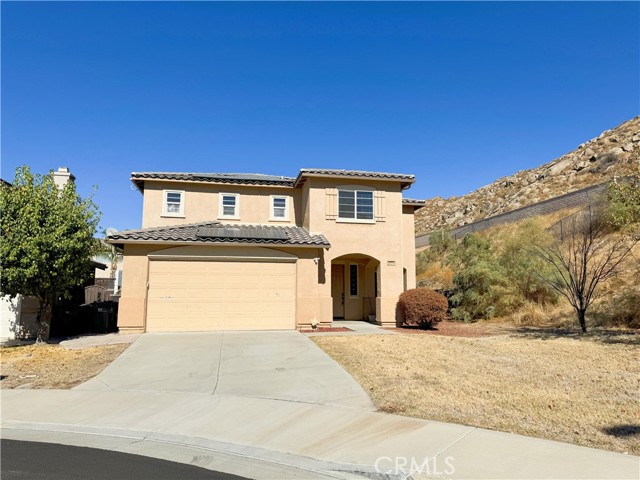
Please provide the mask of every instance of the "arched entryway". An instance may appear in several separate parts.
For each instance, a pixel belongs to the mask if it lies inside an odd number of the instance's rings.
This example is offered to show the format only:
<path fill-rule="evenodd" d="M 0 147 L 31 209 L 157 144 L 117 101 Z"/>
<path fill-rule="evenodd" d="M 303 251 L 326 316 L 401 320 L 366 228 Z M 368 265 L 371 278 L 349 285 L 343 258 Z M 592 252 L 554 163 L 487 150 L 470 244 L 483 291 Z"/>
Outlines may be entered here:
<path fill-rule="evenodd" d="M 380 290 L 380 262 L 373 257 L 363 254 L 348 254 L 336 258 L 331 261 L 331 292 L 333 303 L 333 319 L 376 321 L 379 317 L 377 310 L 377 300 Z"/>

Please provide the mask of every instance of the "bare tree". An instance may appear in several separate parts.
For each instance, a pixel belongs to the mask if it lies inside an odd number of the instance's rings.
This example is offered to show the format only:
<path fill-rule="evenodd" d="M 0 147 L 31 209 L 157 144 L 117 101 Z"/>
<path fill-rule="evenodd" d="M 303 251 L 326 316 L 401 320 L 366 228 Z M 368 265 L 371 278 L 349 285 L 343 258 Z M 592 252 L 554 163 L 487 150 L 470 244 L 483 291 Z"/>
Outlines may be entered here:
<path fill-rule="evenodd" d="M 598 295 L 601 283 L 613 276 L 631 252 L 633 247 L 638 240 L 637 236 L 609 235 L 611 228 L 609 222 L 596 210 L 588 209 L 580 212 L 552 227 L 553 239 L 547 245 L 536 247 L 536 253 L 553 267 L 551 276 L 542 277 L 550 286 L 567 299 L 575 310 L 582 331 L 586 333 L 586 312 Z"/>

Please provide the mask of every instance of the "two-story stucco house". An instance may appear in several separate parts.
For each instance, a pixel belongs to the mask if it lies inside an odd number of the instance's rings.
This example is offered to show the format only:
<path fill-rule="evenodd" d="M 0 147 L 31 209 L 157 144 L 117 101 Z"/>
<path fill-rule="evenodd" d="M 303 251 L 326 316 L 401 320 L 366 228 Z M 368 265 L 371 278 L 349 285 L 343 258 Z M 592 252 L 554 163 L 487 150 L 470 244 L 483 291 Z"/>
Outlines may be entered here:
<path fill-rule="evenodd" d="M 253 174 L 133 173 L 131 180 L 143 195 L 142 229 L 123 231 L 109 236 L 111 243 L 124 247 L 122 290 L 118 322 L 121 331 L 137 332 L 308 328 L 312 325 L 329 326 L 334 319 L 371 320 L 383 325 L 396 325 L 396 306 L 400 293 L 415 286 L 414 213 L 424 202 L 402 198 L 402 193 L 415 181 L 413 175 L 342 170 L 302 169 L 296 178 Z"/>

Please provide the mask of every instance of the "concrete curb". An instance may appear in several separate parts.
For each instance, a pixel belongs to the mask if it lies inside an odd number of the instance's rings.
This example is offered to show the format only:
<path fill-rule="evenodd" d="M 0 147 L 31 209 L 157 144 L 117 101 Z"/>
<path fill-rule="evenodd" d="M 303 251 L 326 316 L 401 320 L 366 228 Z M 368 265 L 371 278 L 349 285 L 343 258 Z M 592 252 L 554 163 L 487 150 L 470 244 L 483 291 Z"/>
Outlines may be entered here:
<path fill-rule="evenodd" d="M 335 479 L 384 478 L 391 480 L 407 477 L 396 475 L 381 475 L 369 466 L 343 463 L 329 462 L 308 457 L 292 455 L 256 447 L 250 447 L 198 437 L 121 429 L 88 427 L 79 425 L 43 424 L 23 422 L 5 422 L 0 429 L 0 437 L 17 440 L 67 444 L 127 453 L 133 453 L 130 446 L 136 444 L 135 454 L 185 463 L 213 470 L 220 470 L 220 464 L 201 461 L 202 452 L 231 456 L 241 463 L 248 463 L 251 471 L 263 469 L 265 464 L 275 467 L 282 479 L 288 478 L 288 474 L 295 474 L 295 478 L 331 478 Z M 178 451 L 169 459 L 166 452 L 159 445 L 169 446 Z M 240 475 L 237 468 L 226 472 Z M 183 461 L 190 456 L 191 460 Z"/>
<path fill-rule="evenodd" d="M 124 438 L 129 445 L 137 445 L 138 453 L 173 460 L 172 448 L 200 448 L 207 452 L 222 452 L 249 463 L 262 462 L 284 470 L 294 468 L 306 473 L 296 478 L 312 478 L 311 472 L 335 478 L 409 478 L 400 474 L 409 461 L 409 471 L 422 472 L 410 478 L 443 478 L 486 479 L 603 478 L 636 480 L 640 473 L 640 458 L 623 454 L 506 433 L 334 406 L 220 395 L 196 395 L 102 391 L 22 391 L 2 391 L 3 411 L 3 428 L 7 431 L 24 431 L 74 434 L 89 439 L 99 437 Z M 456 469 L 450 475 L 433 465 L 445 465 L 448 458 L 452 459 Z M 108 413 L 96 406 L 97 402 L 110 406 Z M 428 458 L 432 467 L 425 470 L 423 463 Z M 181 462 L 192 464 L 192 456 Z M 252 478 L 268 478 L 253 474 Z M 278 474 L 270 478 L 284 478 Z"/>

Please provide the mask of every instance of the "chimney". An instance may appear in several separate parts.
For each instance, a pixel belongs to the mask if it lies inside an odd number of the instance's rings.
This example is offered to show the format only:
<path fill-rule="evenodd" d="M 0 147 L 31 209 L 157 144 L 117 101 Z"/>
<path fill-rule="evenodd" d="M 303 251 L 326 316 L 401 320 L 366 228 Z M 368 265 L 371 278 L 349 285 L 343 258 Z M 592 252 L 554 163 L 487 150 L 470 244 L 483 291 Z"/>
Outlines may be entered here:
<path fill-rule="evenodd" d="M 59 167 L 57 171 L 53 173 L 53 178 L 56 185 L 61 189 L 65 186 L 68 181 L 75 181 L 75 177 L 70 171 L 68 167 Z"/>

